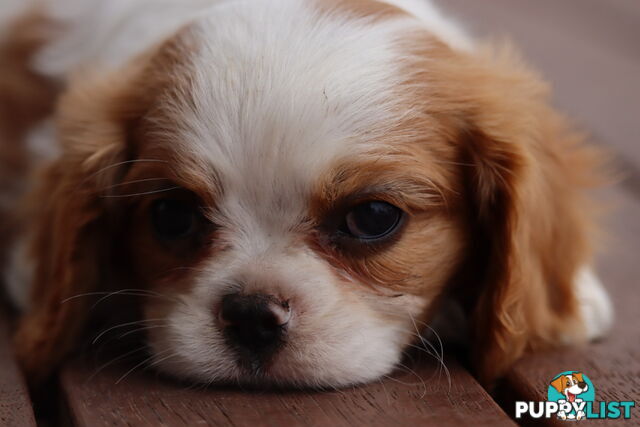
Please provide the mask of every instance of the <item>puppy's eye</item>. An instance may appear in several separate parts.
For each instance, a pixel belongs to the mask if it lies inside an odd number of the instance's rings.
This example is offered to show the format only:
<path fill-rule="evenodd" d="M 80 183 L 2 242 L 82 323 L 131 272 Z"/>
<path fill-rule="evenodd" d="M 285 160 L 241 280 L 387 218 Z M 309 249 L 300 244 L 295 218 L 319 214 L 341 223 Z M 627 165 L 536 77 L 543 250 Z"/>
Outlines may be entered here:
<path fill-rule="evenodd" d="M 369 201 L 360 204 L 351 209 L 346 215 L 343 231 L 358 239 L 369 240 L 379 239 L 393 232 L 398 226 L 403 214 L 402 210 L 388 203 L 381 201 Z"/>
<path fill-rule="evenodd" d="M 162 239 L 173 240 L 183 238 L 188 236 L 195 231 L 199 214 L 196 206 L 192 203 L 187 201 L 175 199 L 160 199 L 153 202 L 151 209 L 152 222 L 156 232 Z"/>

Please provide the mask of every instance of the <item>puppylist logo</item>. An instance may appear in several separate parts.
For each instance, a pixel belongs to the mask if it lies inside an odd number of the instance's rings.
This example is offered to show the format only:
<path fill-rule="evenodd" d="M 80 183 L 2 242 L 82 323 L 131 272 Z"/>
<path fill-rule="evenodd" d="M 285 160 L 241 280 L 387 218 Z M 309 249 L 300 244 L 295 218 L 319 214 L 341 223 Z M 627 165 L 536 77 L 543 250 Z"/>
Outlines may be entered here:
<path fill-rule="evenodd" d="M 515 418 L 519 419 L 526 414 L 535 419 L 556 417 L 561 420 L 574 421 L 593 419 L 629 419 L 631 415 L 631 410 L 635 405 L 635 401 L 595 401 L 595 387 L 586 374 L 576 371 L 566 371 L 557 375 L 550 381 L 547 392 L 547 400 L 542 402 L 524 401 L 516 401 L 515 410 Z"/>

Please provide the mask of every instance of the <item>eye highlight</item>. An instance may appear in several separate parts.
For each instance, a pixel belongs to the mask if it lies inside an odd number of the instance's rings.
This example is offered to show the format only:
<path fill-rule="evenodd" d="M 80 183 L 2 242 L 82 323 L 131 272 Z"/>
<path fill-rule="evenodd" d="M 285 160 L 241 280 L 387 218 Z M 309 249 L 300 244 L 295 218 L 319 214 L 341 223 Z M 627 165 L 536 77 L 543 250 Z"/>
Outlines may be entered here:
<path fill-rule="evenodd" d="M 196 229 L 199 213 L 196 206 L 191 202 L 178 199 L 158 199 L 153 202 L 151 206 L 151 218 L 154 229 L 158 236 L 165 240 L 175 240 L 187 237 L 193 233 Z"/>
<path fill-rule="evenodd" d="M 376 240 L 384 237 L 395 231 L 400 223 L 403 215 L 403 211 L 397 207 L 386 202 L 380 201 L 367 201 L 357 205 L 347 212 L 344 219 L 344 224 L 341 231 L 355 238 L 363 240 Z"/>

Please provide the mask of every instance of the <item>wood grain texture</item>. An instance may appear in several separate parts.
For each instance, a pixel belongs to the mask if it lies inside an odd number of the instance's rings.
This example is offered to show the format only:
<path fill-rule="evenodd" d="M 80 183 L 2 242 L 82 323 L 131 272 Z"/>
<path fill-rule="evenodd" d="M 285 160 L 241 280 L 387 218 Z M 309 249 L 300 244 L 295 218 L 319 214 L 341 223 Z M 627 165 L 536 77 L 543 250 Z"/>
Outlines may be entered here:
<path fill-rule="evenodd" d="M 155 376 L 152 372 L 133 372 L 118 384 L 118 380 L 127 370 L 127 365 L 109 367 L 95 374 L 100 365 L 85 360 L 72 363 L 64 370 L 61 380 L 69 410 L 70 423 L 80 426 L 107 426 L 116 425 L 149 426 L 165 425 L 258 426 L 384 426 L 433 424 L 438 425 L 515 425 L 490 397 L 461 366 L 454 361 L 446 363 L 451 372 L 451 385 L 435 363 L 420 362 L 413 373 L 407 371 L 395 373 L 392 377 L 373 384 L 336 391 L 253 391 L 237 389 L 196 389 Z"/>
<path fill-rule="evenodd" d="M 9 427 L 28 426 L 36 426 L 31 404 L 25 383 L 13 358 L 10 346 L 10 342 L 8 334 L 8 323 L 6 318 L 0 310 L 0 425 Z"/>

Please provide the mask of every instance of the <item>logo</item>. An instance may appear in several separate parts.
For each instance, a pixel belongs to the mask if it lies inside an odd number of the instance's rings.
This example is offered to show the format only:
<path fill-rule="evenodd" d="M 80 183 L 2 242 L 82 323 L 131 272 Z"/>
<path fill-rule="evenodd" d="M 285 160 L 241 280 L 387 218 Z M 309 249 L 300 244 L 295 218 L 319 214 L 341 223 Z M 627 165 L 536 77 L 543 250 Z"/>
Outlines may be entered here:
<path fill-rule="evenodd" d="M 596 391 L 594 385 L 586 374 L 578 371 L 566 371 L 557 375 L 549 382 L 547 392 L 547 400 L 542 402 L 524 401 L 516 401 L 515 410 L 515 416 L 517 420 L 526 414 L 535 419 L 556 417 L 561 420 L 572 421 L 579 421 L 593 419 L 629 419 L 631 415 L 631 410 L 635 405 L 635 401 L 596 401 Z"/>
<path fill-rule="evenodd" d="M 579 372 L 566 371 L 556 376 L 551 382 L 548 388 L 547 399 L 550 402 L 556 402 L 560 408 L 556 416 L 563 420 L 580 420 L 586 417 L 585 411 L 586 403 L 595 401 L 595 389 L 589 378 L 585 375 Z"/>

